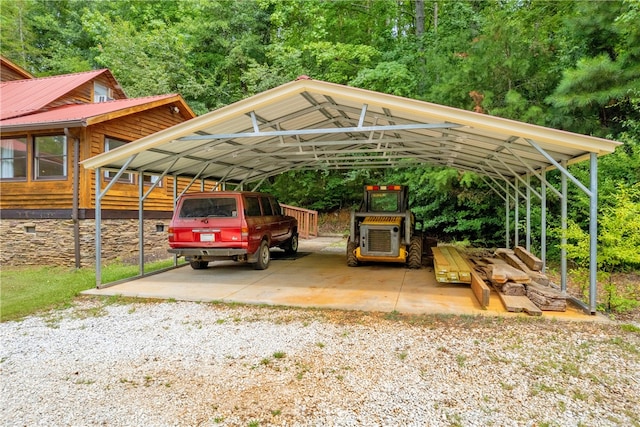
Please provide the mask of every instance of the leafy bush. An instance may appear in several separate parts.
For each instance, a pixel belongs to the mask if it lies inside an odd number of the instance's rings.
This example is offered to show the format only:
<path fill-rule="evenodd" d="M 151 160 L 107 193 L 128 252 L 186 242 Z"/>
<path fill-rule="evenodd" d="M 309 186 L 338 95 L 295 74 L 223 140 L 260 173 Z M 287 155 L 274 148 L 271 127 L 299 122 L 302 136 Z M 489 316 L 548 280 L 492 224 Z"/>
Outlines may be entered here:
<path fill-rule="evenodd" d="M 640 303 L 633 291 L 626 290 L 611 280 L 611 274 L 640 267 L 640 182 L 633 185 L 618 184 L 617 191 L 613 195 L 609 205 L 602 208 L 599 224 L 597 261 L 599 272 L 599 281 L 607 283 L 602 288 L 600 297 L 601 307 L 608 311 L 619 312 L 625 312 L 638 307 Z M 590 245 L 589 234 L 585 231 L 574 221 L 570 221 L 566 232 L 567 242 L 566 247 L 568 257 L 574 261 L 580 267 L 579 271 L 585 272 L 589 264 Z M 577 273 L 577 277 L 584 291 L 588 285 L 588 274 Z"/>

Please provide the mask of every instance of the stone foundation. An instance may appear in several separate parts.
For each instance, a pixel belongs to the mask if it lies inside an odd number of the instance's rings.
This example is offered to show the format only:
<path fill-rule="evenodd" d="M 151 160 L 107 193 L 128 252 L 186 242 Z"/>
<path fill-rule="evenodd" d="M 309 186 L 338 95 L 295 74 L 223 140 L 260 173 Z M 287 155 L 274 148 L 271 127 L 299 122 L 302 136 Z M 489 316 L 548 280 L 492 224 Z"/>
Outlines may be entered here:
<path fill-rule="evenodd" d="M 16 266 L 25 265 L 49 265 L 75 267 L 74 238 L 73 221 L 56 219 L 0 219 L 0 264 Z M 102 223 L 102 264 L 117 262 L 137 265 L 139 256 L 138 219 L 104 219 Z M 146 261 L 172 258 L 168 251 L 168 231 L 169 219 L 146 219 L 144 223 L 144 252 Z M 95 267 L 95 220 L 89 220 L 80 220 L 80 258 L 82 267 Z"/>

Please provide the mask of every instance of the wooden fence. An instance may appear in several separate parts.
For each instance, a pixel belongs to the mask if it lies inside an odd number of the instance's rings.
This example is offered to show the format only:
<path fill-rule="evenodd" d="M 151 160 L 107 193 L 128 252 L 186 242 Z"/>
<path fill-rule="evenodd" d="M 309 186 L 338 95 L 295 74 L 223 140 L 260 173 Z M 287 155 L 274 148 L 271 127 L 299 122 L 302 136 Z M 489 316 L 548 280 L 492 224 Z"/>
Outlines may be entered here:
<path fill-rule="evenodd" d="M 318 236 L 318 212 L 313 210 L 305 209 L 287 205 L 281 204 L 284 214 L 295 217 L 298 221 L 298 231 L 299 237 L 307 239 L 309 238 Z"/>

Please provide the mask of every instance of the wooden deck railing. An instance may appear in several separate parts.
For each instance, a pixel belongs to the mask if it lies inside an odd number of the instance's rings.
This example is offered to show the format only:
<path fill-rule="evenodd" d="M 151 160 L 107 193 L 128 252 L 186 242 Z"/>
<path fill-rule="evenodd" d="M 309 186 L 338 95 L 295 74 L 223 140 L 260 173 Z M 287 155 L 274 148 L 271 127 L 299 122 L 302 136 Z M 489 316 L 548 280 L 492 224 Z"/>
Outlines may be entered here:
<path fill-rule="evenodd" d="M 283 214 L 295 217 L 298 221 L 298 231 L 299 237 L 307 239 L 309 238 L 318 236 L 318 211 L 300 208 L 288 205 L 280 204 L 283 209 Z"/>

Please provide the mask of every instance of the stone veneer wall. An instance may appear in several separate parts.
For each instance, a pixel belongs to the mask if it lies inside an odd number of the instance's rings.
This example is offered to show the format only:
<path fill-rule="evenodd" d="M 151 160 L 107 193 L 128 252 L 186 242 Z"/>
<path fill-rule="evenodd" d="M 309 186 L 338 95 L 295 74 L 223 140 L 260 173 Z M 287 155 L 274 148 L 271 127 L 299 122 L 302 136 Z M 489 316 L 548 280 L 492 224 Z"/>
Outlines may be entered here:
<path fill-rule="evenodd" d="M 45 219 L 0 219 L 0 264 L 17 266 L 22 265 L 50 265 L 75 267 L 73 220 Z M 102 223 L 102 264 L 117 261 L 134 264 L 138 263 L 138 219 L 104 219 Z M 167 235 L 169 220 L 149 219 L 144 221 L 145 259 L 150 260 L 172 258 L 168 251 Z M 82 267 L 95 266 L 95 220 L 80 220 L 80 257 Z M 156 230 L 158 225 L 165 226 L 163 231 Z"/>

